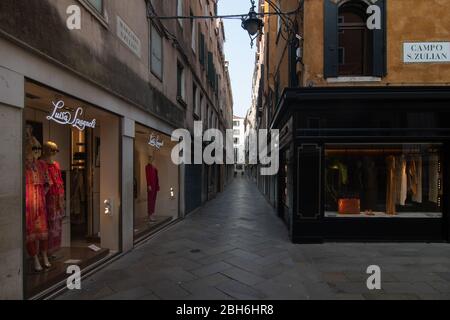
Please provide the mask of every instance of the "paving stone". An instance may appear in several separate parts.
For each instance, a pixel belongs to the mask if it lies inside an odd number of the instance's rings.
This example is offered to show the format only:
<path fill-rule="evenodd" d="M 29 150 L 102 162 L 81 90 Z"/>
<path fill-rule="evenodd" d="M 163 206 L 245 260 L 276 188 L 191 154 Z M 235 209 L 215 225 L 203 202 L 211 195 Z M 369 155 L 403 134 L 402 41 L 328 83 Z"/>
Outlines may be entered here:
<path fill-rule="evenodd" d="M 154 284 L 151 288 L 151 289 L 156 296 L 162 299 L 169 300 L 178 300 L 187 298 L 187 297 L 191 294 L 184 289 L 180 286 L 181 285 L 176 284 L 169 280 L 163 280 Z"/>
<path fill-rule="evenodd" d="M 261 292 L 253 288 L 254 287 L 247 286 L 239 282 L 230 279 L 230 280 L 223 282 L 216 286 L 216 288 L 230 296 L 236 299 L 243 300 L 247 300 L 264 299 L 265 295 Z"/>
<path fill-rule="evenodd" d="M 192 273 L 200 277 L 202 277 L 221 272 L 232 267 L 230 264 L 223 262 L 217 262 L 212 264 L 204 266 L 200 268 L 192 270 Z"/>
<path fill-rule="evenodd" d="M 146 288 L 142 287 L 137 287 L 135 288 L 115 293 L 111 295 L 106 296 L 101 300 L 136 300 L 146 296 L 148 296 L 152 294 L 152 292 Z"/>
<path fill-rule="evenodd" d="M 237 179 L 225 191 L 167 231 L 160 233 L 123 257 L 87 279 L 82 280 L 83 290 L 63 293 L 58 299 L 195 299 L 333 299 L 341 300 L 380 299 L 385 300 L 450 299 L 450 251 L 447 244 L 409 243 L 333 243 L 301 245 L 291 243 L 285 226 L 254 185 L 243 179 Z M 368 266 L 374 264 L 381 266 L 382 291 L 369 291 L 366 286 Z"/>
<path fill-rule="evenodd" d="M 255 275 L 242 269 L 236 267 L 232 267 L 232 268 L 222 271 L 221 274 L 222 274 L 237 281 L 247 285 L 252 286 L 258 283 L 265 281 L 265 279 L 261 277 Z"/>

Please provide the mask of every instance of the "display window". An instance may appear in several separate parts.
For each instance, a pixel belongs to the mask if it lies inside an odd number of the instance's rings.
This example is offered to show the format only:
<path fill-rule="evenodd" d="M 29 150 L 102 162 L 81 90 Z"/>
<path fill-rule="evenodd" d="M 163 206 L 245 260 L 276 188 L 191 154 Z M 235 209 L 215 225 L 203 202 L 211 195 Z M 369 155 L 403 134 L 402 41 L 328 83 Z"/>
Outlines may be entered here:
<path fill-rule="evenodd" d="M 326 146 L 325 191 L 326 198 L 325 207 L 325 217 L 404 218 L 442 218 L 443 172 L 442 161 L 442 144 L 402 144 L 358 145 L 338 145 L 330 144 Z"/>
<path fill-rule="evenodd" d="M 119 187 L 120 121 L 119 117 L 60 93 L 28 81 L 25 86 L 26 94 L 26 105 L 24 111 L 24 129 L 25 221 L 25 234 L 24 239 L 26 255 L 25 272 L 26 297 L 33 297 L 63 282 L 67 277 L 67 268 L 72 265 L 77 265 L 83 270 L 103 261 L 119 251 L 119 223 L 120 191 Z"/>
<path fill-rule="evenodd" d="M 179 167 L 171 161 L 171 153 L 177 142 L 171 142 L 171 137 L 149 128 L 142 125 L 136 124 L 135 144 L 134 153 L 134 237 L 135 241 L 139 241 L 173 221 L 179 218 Z"/>

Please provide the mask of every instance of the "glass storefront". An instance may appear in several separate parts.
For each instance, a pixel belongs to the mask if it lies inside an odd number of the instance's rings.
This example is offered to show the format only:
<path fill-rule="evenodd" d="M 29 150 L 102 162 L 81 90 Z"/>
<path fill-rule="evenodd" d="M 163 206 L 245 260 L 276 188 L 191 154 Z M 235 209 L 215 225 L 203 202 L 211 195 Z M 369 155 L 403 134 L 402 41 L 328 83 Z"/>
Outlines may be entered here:
<path fill-rule="evenodd" d="M 171 222 L 175 220 L 179 217 L 179 168 L 171 161 L 171 152 L 177 142 L 172 142 L 170 137 L 150 128 L 137 124 L 136 125 L 134 161 L 134 240 L 138 241 Z"/>
<path fill-rule="evenodd" d="M 442 160 L 442 145 L 438 144 L 371 144 L 366 145 L 344 144 L 328 144 L 325 148 L 326 165 L 325 174 L 325 217 L 363 217 L 430 218 L 442 218 L 442 200 L 443 190 L 442 179 L 443 175 Z"/>
<path fill-rule="evenodd" d="M 32 297 L 65 280 L 67 276 L 66 272 L 68 265 L 78 265 L 82 270 L 120 251 L 119 238 L 120 198 L 119 177 L 120 133 L 120 121 L 119 117 L 60 93 L 31 82 L 26 82 L 26 106 L 24 110 L 24 120 L 25 130 L 24 137 L 25 161 L 24 166 L 25 184 L 25 217 L 26 231 L 25 240 L 27 256 L 25 267 L 26 296 Z"/>

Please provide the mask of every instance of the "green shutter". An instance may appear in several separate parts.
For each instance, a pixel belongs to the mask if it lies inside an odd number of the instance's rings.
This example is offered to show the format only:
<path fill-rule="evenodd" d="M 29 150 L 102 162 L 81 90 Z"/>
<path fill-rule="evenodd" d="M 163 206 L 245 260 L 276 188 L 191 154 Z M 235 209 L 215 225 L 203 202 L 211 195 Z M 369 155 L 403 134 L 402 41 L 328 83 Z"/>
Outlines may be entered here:
<path fill-rule="evenodd" d="M 338 5 L 334 1 L 330 0 L 325 0 L 324 3 L 324 78 L 337 77 L 338 75 L 338 35 Z"/>
<path fill-rule="evenodd" d="M 386 31 L 387 33 L 386 26 L 387 28 L 386 21 L 386 5 L 385 0 L 378 0 L 375 4 L 379 6 L 381 10 L 382 20 L 382 25 L 381 30 L 373 30 L 373 75 L 377 77 L 382 77 L 387 74 L 386 67 L 387 69 L 386 62 L 387 58 L 386 47 Z"/>

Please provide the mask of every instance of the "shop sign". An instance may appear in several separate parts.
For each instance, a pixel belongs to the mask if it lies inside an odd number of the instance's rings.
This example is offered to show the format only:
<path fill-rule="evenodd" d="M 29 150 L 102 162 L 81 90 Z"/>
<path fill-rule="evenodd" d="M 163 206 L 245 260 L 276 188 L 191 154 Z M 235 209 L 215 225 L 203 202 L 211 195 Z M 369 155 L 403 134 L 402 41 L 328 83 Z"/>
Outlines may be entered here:
<path fill-rule="evenodd" d="M 134 53 L 140 58 L 141 56 L 141 42 L 137 35 L 133 32 L 131 28 L 118 16 L 117 17 L 117 35 L 122 42 Z"/>
<path fill-rule="evenodd" d="M 48 121 L 53 121 L 60 124 L 66 125 L 70 125 L 80 130 L 81 131 L 85 130 L 86 127 L 94 129 L 96 126 L 96 119 L 89 121 L 83 120 L 79 118 L 83 113 L 85 111 L 80 107 L 76 109 L 75 114 L 68 111 L 62 111 L 65 105 L 64 101 L 61 100 L 57 102 L 52 102 L 54 109 L 51 115 L 46 117 Z"/>
<path fill-rule="evenodd" d="M 404 43 L 404 63 L 429 63 L 450 62 L 450 42 L 417 42 L 413 43 Z"/>
<path fill-rule="evenodd" d="M 154 147 L 159 150 L 160 149 L 164 146 L 164 142 L 161 140 L 160 139 L 159 135 L 155 135 L 153 132 L 150 136 L 150 138 L 148 144 L 153 147 Z"/>

